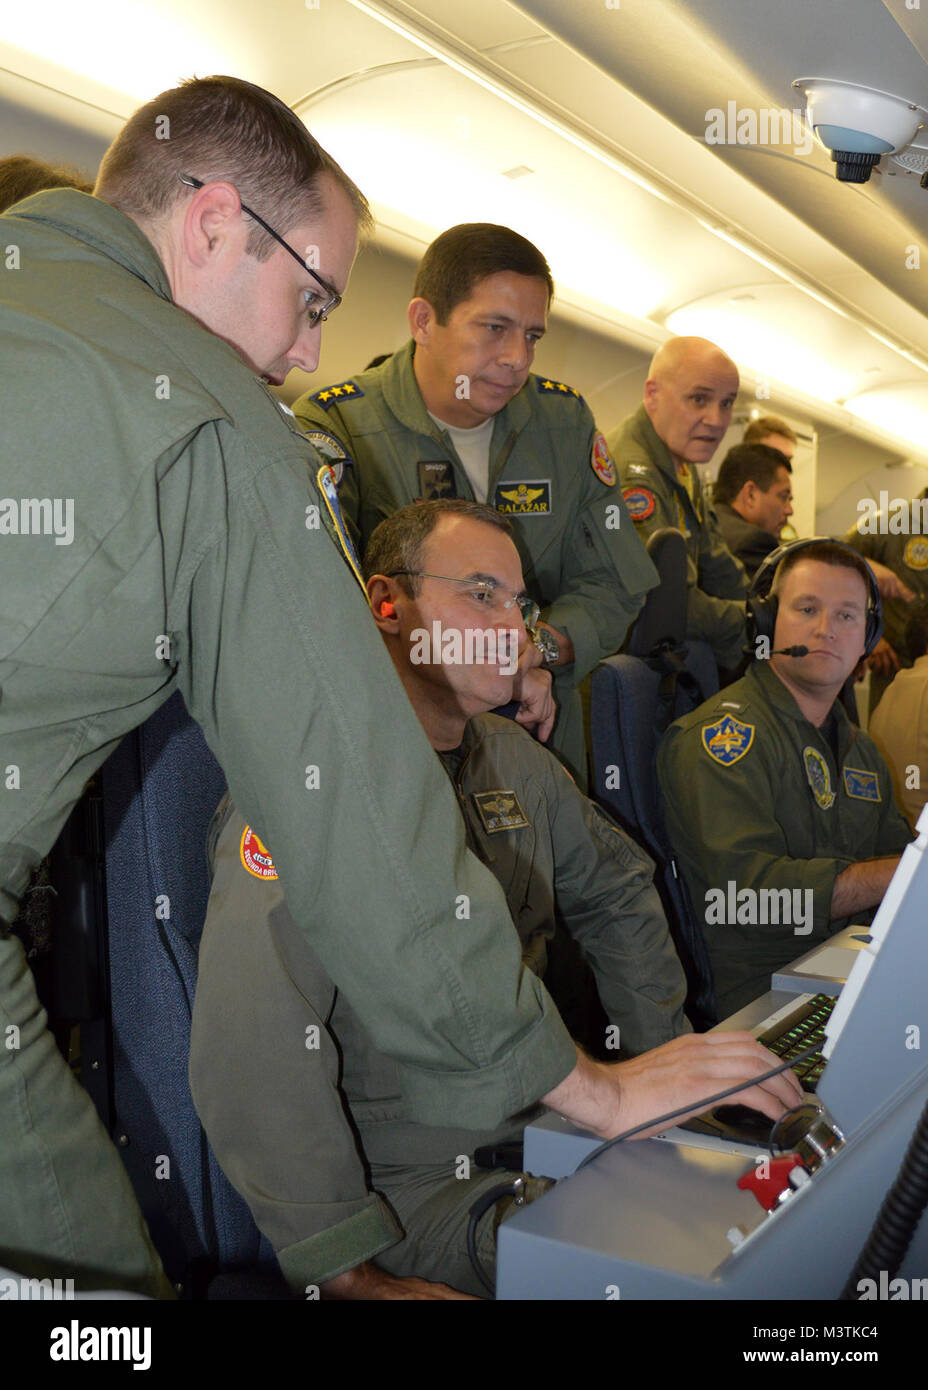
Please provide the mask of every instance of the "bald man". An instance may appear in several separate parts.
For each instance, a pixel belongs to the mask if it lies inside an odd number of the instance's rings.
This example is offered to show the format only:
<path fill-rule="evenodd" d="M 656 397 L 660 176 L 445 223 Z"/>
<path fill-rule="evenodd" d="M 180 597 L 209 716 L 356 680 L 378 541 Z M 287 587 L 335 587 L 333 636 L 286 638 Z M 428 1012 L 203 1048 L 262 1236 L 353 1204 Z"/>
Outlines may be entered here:
<path fill-rule="evenodd" d="M 607 443 L 619 469 L 625 503 L 642 540 L 661 527 L 677 527 L 686 539 L 688 562 L 687 636 L 709 642 L 721 667 L 731 669 L 739 664 L 745 639 L 745 604 L 748 582 L 744 568 L 727 547 L 706 500 L 697 466 L 710 461 L 728 428 L 739 385 L 738 367 L 717 345 L 698 337 L 675 337 L 660 346 L 650 365 L 641 407 L 608 437 Z"/>

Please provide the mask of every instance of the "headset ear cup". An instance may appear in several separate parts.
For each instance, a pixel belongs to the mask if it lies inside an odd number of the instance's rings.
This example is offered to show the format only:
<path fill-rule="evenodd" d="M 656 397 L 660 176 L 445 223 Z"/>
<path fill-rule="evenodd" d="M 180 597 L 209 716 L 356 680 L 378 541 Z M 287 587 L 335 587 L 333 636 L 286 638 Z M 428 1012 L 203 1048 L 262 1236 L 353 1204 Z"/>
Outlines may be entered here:
<path fill-rule="evenodd" d="M 766 639 L 772 647 L 778 604 L 776 595 L 759 596 L 750 594 L 746 602 L 747 626 L 747 642 L 752 655 L 756 654 L 757 640 L 761 638 Z"/>

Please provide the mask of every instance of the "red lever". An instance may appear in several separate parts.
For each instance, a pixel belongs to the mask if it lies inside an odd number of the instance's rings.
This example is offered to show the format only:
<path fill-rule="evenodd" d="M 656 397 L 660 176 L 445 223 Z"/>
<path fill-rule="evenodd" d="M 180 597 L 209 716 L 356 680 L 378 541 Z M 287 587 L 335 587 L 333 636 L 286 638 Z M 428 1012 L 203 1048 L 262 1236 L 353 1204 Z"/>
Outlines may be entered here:
<path fill-rule="evenodd" d="M 789 1187 L 788 1176 L 793 1168 L 802 1164 L 798 1155 L 794 1153 L 771 1158 L 759 1167 L 755 1166 L 738 1179 L 737 1185 L 740 1189 L 752 1191 L 763 1208 L 768 1211 L 774 1208 L 781 1193 Z M 763 1171 L 768 1171 L 768 1176 L 760 1176 Z"/>

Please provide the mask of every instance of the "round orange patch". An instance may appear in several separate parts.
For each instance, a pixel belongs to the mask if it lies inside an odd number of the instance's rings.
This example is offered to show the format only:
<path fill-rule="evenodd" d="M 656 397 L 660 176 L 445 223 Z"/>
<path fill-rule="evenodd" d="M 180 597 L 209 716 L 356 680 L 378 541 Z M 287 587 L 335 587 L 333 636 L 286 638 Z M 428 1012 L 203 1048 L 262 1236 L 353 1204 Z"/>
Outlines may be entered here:
<path fill-rule="evenodd" d="M 262 841 L 253 831 L 250 826 L 246 826 L 241 839 L 240 856 L 243 867 L 252 875 L 264 880 L 276 880 L 278 876 L 271 857 Z"/>

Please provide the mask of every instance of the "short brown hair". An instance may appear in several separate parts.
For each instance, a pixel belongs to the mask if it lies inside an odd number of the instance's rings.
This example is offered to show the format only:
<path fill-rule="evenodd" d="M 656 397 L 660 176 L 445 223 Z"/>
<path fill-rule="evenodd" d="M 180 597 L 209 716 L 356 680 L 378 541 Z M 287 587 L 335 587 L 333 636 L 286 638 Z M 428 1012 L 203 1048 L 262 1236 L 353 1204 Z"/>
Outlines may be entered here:
<path fill-rule="evenodd" d="M 730 449 L 721 464 L 712 495 L 714 502 L 729 504 L 736 499 L 747 482 L 754 482 L 764 493 L 773 486 L 780 468 L 784 468 L 791 473 L 791 464 L 784 454 L 776 448 L 760 444 L 740 444 Z"/>
<path fill-rule="evenodd" d="M 92 185 L 78 170 L 60 166 L 55 166 L 26 155 L 11 155 L 0 160 L 0 213 L 32 194 L 54 188 L 69 187 L 88 194 L 92 192 Z"/>
<path fill-rule="evenodd" d="M 444 232 L 427 248 L 418 268 L 412 297 L 425 299 L 434 309 L 438 323 L 446 324 L 451 313 L 458 304 L 469 298 L 476 284 L 493 274 L 508 271 L 545 280 L 549 306 L 554 290 L 553 279 L 545 257 L 532 243 L 510 228 L 495 224 L 458 224 Z"/>
<path fill-rule="evenodd" d="M 796 544 L 783 556 L 776 568 L 770 592 L 777 593 L 781 588 L 786 574 L 803 560 L 817 561 L 832 566 L 853 569 L 860 575 L 866 587 L 868 607 L 871 603 L 871 592 L 875 579 L 865 560 L 847 544 L 824 538 L 806 545 Z"/>
<path fill-rule="evenodd" d="M 798 444 L 798 435 L 786 421 L 778 417 L 770 416 L 762 416 L 750 421 L 746 429 L 743 438 L 745 444 L 759 442 L 769 435 L 774 434 L 781 435 L 794 444 Z"/>
<path fill-rule="evenodd" d="M 276 96 L 253 84 L 226 75 L 190 79 L 154 98 L 134 113 L 104 156 L 94 192 L 99 197 L 137 221 L 158 221 L 190 190 L 179 182 L 179 173 L 187 173 L 204 182 L 223 180 L 233 184 L 246 204 L 283 234 L 307 216 L 318 217 L 324 209 L 318 186 L 321 175 L 329 174 L 349 196 L 363 234 L 374 225 L 366 198 L 340 167 L 314 139 L 299 118 Z M 245 251 L 264 261 L 278 245 L 256 222 L 251 229 Z"/>
<path fill-rule="evenodd" d="M 489 505 L 466 499 L 445 498 L 410 504 L 402 508 L 379 523 L 370 536 L 363 560 L 363 576 L 366 582 L 374 574 L 388 575 L 404 571 L 417 572 L 422 562 L 422 547 L 443 515 L 466 517 L 490 525 L 511 535 L 512 527 L 507 518 Z M 411 596 L 416 596 L 420 587 L 419 580 L 410 574 L 400 574 L 401 587 Z"/>

